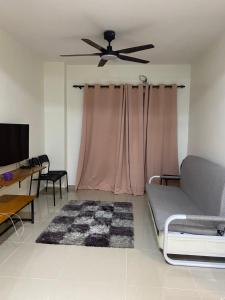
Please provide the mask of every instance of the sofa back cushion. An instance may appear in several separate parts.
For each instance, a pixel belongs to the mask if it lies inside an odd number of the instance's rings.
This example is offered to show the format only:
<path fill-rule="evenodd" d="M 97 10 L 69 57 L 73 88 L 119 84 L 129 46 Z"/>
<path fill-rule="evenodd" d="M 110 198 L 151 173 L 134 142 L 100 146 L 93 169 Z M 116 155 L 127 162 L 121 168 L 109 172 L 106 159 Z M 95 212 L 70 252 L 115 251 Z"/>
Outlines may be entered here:
<path fill-rule="evenodd" d="M 181 166 L 181 188 L 198 207 L 208 215 L 218 215 L 225 216 L 225 168 L 212 162 L 202 158 L 195 156 L 189 156 L 185 158 Z"/>

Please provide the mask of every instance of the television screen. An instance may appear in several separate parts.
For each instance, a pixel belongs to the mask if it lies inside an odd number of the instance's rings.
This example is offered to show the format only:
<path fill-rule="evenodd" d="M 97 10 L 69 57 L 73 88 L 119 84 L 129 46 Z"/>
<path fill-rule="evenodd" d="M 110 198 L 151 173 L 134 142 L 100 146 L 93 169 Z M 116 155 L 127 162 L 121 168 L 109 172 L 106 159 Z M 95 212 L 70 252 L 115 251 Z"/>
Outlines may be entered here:
<path fill-rule="evenodd" d="M 25 159 L 29 158 L 29 125 L 25 124 L 2 124 L 4 123 L 0 124 L 0 160 L 0 166 L 4 166 L 8 165 L 25 160 Z"/>

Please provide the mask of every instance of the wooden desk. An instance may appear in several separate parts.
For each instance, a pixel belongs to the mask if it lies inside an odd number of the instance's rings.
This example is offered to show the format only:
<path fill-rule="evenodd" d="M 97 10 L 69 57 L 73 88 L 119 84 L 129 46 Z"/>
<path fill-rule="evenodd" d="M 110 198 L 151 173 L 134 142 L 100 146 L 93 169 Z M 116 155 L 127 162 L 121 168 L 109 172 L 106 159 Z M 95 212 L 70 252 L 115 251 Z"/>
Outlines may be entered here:
<path fill-rule="evenodd" d="M 31 204 L 31 219 L 24 219 L 24 220 L 33 222 L 34 224 L 34 211 L 33 202 L 34 198 L 33 196 L 21 195 L 2 195 L 4 196 L 0 196 L 0 224 L 1 224 L 8 220 L 10 215 L 10 217 L 16 214 L 25 207 L 30 204 Z"/>
<path fill-rule="evenodd" d="M 0 224 L 2 224 L 7 221 L 10 217 L 16 214 L 26 206 L 30 204 L 31 204 L 31 218 L 29 219 L 21 219 L 24 221 L 30 221 L 34 224 L 34 206 L 33 199 L 34 201 L 34 196 L 22 195 L 2 195 L 4 196 L 0 196 Z M 19 182 L 19 183 L 29 177 L 32 179 L 33 174 L 37 173 L 44 169 L 46 167 L 42 166 L 36 166 L 29 169 L 24 169 L 18 168 L 11 171 L 9 171 L 13 173 L 13 178 L 10 180 L 6 180 L 3 178 L 3 174 L 0 175 L 0 188 L 7 187 Z M 3 231 L 0 235 L 10 228 L 9 226 L 7 229 Z"/>
<path fill-rule="evenodd" d="M 0 176 L 0 188 L 10 186 L 18 182 L 20 182 L 24 180 L 29 177 L 30 177 L 34 174 L 37 173 L 45 168 L 44 166 L 36 166 L 29 169 L 24 169 L 18 168 L 11 171 L 9 171 L 13 173 L 13 177 L 12 179 L 8 181 L 4 180 L 2 173 Z"/>

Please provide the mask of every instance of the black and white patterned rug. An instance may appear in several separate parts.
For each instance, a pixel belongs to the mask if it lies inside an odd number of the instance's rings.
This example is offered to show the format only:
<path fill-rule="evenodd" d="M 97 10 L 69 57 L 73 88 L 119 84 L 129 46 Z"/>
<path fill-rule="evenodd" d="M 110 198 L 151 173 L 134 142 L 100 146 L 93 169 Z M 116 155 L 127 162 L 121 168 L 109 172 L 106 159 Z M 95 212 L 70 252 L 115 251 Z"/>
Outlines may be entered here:
<path fill-rule="evenodd" d="M 55 217 L 46 229 L 36 240 L 37 243 L 72 245 L 77 245 L 101 247 L 130 248 L 134 247 L 133 211 L 132 203 L 128 202 L 114 202 L 92 201 L 69 201 L 61 210 L 58 216 Z"/>

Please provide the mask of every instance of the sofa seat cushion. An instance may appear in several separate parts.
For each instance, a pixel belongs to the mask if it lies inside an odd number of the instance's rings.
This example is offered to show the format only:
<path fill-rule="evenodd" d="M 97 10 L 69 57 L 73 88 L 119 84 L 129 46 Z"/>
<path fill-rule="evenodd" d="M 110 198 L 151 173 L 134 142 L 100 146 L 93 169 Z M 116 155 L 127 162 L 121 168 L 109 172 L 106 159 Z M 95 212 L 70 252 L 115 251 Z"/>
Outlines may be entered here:
<path fill-rule="evenodd" d="M 198 208 L 179 187 L 171 186 L 166 186 L 155 184 L 146 184 L 146 190 L 155 221 L 158 231 L 164 231 L 164 226 L 166 221 L 169 216 L 177 214 L 196 215 L 204 215 L 203 211 Z M 199 222 L 188 222 L 184 220 L 177 220 L 172 223 L 169 229 L 171 231 L 175 231 L 196 234 L 208 234 L 212 235 L 216 234 L 217 230 L 214 223 L 206 224 Z"/>

